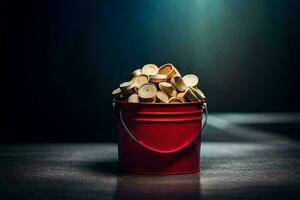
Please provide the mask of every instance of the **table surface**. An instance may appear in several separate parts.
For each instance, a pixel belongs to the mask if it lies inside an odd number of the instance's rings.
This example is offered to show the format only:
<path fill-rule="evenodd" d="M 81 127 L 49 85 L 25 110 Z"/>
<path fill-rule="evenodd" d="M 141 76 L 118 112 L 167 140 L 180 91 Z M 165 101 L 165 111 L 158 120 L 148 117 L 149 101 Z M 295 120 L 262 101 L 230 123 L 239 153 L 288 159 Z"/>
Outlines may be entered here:
<path fill-rule="evenodd" d="M 236 119 L 245 119 L 241 117 L 233 118 L 236 115 L 211 115 L 201 149 L 201 173 L 168 176 L 146 175 L 131 175 L 118 173 L 117 164 L 117 144 L 94 143 L 86 144 L 10 144 L 0 145 L 0 199 L 157 199 L 270 199 L 300 199 L 300 147 L 299 142 L 285 136 L 243 125 L 241 121 L 237 122 Z M 287 123 L 281 121 L 293 119 L 276 116 L 276 123 Z M 256 116 L 248 116 L 247 122 L 252 121 L 258 120 Z M 264 120 L 270 120 L 271 115 Z M 299 116 L 292 118 L 297 120 Z"/>

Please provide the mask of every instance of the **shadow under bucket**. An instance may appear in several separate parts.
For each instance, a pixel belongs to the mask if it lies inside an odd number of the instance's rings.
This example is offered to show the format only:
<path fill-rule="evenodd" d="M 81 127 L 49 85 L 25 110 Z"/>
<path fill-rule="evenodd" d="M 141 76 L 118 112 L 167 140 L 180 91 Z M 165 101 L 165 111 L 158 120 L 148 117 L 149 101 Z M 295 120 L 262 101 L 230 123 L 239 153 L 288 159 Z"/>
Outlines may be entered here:
<path fill-rule="evenodd" d="M 206 104 L 201 101 L 195 102 L 167 104 L 161 103 L 134 103 L 114 101 L 114 112 L 118 133 L 118 148 L 119 166 L 122 171 L 128 173 L 151 174 L 181 174 L 198 172 L 200 169 L 200 152 L 202 125 L 202 115 L 204 111 L 207 114 Z M 206 119 L 204 125 L 205 127 Z"/>

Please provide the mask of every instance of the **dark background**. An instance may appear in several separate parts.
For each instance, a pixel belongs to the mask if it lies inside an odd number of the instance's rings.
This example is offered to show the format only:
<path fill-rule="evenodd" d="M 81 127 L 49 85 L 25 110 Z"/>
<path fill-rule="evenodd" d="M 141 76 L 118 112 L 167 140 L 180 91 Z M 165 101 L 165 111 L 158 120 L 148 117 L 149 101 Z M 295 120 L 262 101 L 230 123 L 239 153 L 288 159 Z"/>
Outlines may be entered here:
<path fill-rule="evenodd" d="M 183 74 L 196 73 L 200 78 L 200 86 L 206 94 L 210 112 L 299 112 L 299 40 L 299 3 L 295 0 L 199 0 L 183 1 L 179 0 L 141 1 L 117 1 L 41 0 L 39 1 L 5 1 L 3 30 L 4 58 L 0 63 L 4 68 L 1 97 L 3 101 L 1 108 L 1 142 L 34 142 L 38 141 L 49 142 L 75 141 L 108 142 L 115 141 L 116 137 L 112 114 L 112 100 L 111 91 L 121 82 L 128 80 L 131 72 L 147 63 L 163 64 L 167 62 L 173 63 Z"/>

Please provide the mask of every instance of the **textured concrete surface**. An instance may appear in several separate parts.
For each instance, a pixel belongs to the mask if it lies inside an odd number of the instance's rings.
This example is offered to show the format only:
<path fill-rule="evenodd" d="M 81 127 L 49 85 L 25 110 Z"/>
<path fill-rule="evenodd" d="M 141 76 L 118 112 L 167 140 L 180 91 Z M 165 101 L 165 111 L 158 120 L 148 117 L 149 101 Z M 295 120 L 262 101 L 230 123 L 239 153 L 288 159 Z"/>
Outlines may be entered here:
<path fill-rule="evenodd" d="M 0 145 L 0 199 L 175 199 L 300 199 L 300 149 L 299 142 L 279 134 L 252 128 L 231 122 L 223 116 L 212 115 L 204 137 L 201 151 L 202 157 L 202 172 L 194 174 L 169 176 L 141 175 L 132 175 L 120 174 L 117 169 L 117 144 L 30 144 Z"/>

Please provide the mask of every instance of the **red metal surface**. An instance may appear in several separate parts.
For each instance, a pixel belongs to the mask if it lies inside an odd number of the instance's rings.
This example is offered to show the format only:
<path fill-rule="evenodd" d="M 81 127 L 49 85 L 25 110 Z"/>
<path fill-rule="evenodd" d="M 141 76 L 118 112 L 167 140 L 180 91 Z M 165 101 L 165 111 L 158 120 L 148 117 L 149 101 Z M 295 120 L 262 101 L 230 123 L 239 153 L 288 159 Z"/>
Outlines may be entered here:
<path fill-rule="evenodd" d="M 193 173 L 200 170 L 200 145 L 201 136 L 198 135 L 201 129 L 201 124 L 203 109 L 203 102 L 196 102 L 176 104 L 148 103 L 132 103 L 116 101 L 114 111 L 118 133 L 118 146 L 119 164 L 122 171 L 131 173 L 154 174 L 174 174 Z M 120 120 L 120 110 L 122 113 L 122 118 L 128 129 L 138 142 L 130 137 Z"/>

